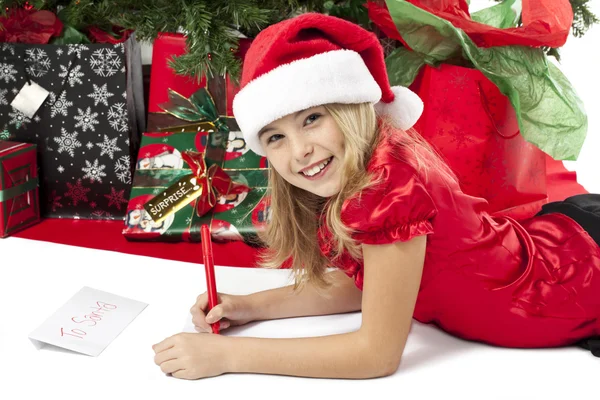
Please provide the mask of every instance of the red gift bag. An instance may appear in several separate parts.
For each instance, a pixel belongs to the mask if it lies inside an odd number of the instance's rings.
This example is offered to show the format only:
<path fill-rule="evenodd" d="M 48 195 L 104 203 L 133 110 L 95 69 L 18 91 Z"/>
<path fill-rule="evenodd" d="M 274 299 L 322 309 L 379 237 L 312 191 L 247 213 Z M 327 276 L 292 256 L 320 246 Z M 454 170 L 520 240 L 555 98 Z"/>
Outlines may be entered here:
<path fill-rule="evenodd" d="M 492 212 L 519 219 L 528 218 L 536 214 L 547 201 L 545 153 L 522 138 L 514 110 L 506 96 L 478 70 L 446 64 L 442 64 L 439 68 L 425 66 L 411 87 L 424 101 L 424 112 L 415 126 L 416 130 L 433 145 L 457 175 L 464 193 L 488 199 Z"/>

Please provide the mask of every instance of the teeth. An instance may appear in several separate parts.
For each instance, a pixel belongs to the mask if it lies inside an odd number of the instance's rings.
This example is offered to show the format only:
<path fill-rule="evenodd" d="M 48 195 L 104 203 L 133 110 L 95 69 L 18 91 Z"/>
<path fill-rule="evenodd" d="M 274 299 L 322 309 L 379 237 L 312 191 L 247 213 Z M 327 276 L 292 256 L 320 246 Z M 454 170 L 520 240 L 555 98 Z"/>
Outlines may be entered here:
<path fill-rule="evenodd" d="M 303 174 L 307 176 L 313 176 L 318 173 L 330 162 L 331 158 L 324 162 L 323 162 L 320 164 L 307 171 L 304 171 Z"/>

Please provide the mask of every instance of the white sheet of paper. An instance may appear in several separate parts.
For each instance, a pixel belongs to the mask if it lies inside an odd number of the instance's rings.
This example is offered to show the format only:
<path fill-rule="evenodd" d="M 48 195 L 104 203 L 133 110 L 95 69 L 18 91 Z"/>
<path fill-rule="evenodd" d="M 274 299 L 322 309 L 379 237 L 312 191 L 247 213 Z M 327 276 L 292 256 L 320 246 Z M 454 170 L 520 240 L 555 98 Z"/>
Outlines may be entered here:
<path fill-rule="evenodd" d="M 33 340 L 92 356 L 97 356 L 145 309 L 148 304 L 88 287 L 84 287 L 33 332 L 28 337 Z"/>
<path fill-rule="evenodd" d="M 259 338 L 291 338 L 323 336 L 346 333 L 355 331 L 360 328 L 362 320 L 362 314 L 359 312 L 340 314 L 325 316 L 318 316 L 291 318 L 252 322 L 243 326 L 231 327 L 221 332 L 224 336 L 258 337 Z M 193 324 L 191 315 L 189 312 L 183 328 L 183 332 L 197 333 Z"/>

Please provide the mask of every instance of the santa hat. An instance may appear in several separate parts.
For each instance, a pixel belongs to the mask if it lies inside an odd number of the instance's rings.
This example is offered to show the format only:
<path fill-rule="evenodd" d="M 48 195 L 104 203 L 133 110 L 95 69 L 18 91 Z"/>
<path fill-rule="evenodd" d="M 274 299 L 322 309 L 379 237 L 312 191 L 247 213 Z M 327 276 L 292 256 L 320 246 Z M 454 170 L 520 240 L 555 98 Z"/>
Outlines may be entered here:
<path fill-rule="evenodd" d="M 333 103 L 353 104 L 367 102 L 374 103 L 377 114 L 389 116 L 397 127 L 404 129 L 411 128 L 423 112 L 423 103 L 417 95 L 408 89 L 400 86 L 390 87 L 385 65 L 383 50 L 376 36 L 372 33 L 352 23 L 335 17 L 314 13 L 307 13 L 271 26 L 262 31 L 254 40 L 245 57 L 240 89 L 233 101 L 233 109 L 236 120 L 250 149 L 264 157 L 265 153 L 258 138 L 258 132 L 269 123 L 292 113 L 316 106 Z"/>

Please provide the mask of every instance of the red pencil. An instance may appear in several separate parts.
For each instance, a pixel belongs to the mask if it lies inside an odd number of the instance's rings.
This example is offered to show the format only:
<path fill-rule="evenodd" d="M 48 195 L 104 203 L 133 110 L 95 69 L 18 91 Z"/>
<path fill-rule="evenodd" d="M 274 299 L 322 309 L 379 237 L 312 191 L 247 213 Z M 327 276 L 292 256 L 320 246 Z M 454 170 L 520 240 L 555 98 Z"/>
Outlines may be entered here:
<path fill-rule="evenodd" d="M 215 279 L 213 254 L 212 249 L 212 244 L 209 225 L 201 225 L 201 236 L 203 252 L 203 256 L 205 267 L 209 307 L 208 311 L 209 311 L 218 304 L 217 291 Z M 211 325 L 213 333 L 218 334 L 219 332 L 219 328 L 220 322 L 212 323 Z"/>

